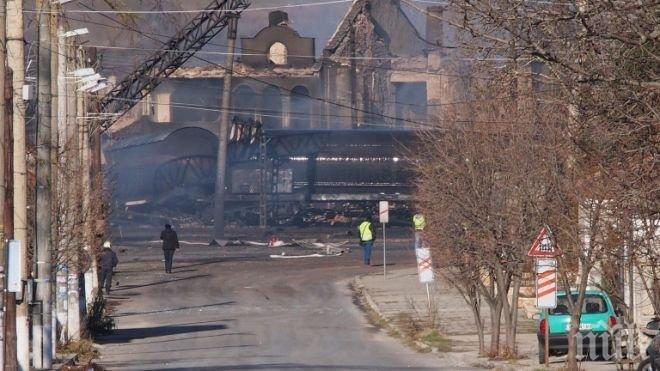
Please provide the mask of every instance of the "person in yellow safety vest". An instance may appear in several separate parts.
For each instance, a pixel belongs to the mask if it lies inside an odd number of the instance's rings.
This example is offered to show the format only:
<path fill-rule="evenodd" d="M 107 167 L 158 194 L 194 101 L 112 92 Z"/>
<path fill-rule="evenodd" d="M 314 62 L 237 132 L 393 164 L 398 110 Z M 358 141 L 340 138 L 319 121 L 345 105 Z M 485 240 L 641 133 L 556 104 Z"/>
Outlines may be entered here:
<path fill-rule="evenodd" d="M 423 214 L 418 213 L 413 216 L 414 238 L 415 236 L 414 249 L 423 248 L 423 232 L 426 226 L 425 218 Z"/>
<path fill-rule="evenodd" d="M 373 225 L 371 216 L 367 215 L 364 220 L 358 227 L 359 236 L 360 240 L 360 245 L 363 250 L 363 261 L 364 265 L 370 265 L 371 255 L 374 243 L 376 236 Z"/>

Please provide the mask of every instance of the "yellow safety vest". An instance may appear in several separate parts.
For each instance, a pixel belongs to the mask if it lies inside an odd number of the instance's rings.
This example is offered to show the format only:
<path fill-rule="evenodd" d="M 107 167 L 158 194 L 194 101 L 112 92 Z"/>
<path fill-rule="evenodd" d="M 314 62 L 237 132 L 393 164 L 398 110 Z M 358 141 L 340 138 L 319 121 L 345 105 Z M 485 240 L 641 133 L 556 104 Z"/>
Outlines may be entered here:
<path fill-rule="evenodd" d="M 365 221 L 359 225 L 360 240 L 363 241 L 369 241 L 373 240 L 373 237 L 370 226 L 371 226 L 371 222 Z"/>
<path fill-rule="evenodd" d="M 413 216 L 413 222 L 415 230 L 418 230 L 423 231 L 425 228 L 426 224 L 424 216 L 421 214 L 417 214 Z"/>

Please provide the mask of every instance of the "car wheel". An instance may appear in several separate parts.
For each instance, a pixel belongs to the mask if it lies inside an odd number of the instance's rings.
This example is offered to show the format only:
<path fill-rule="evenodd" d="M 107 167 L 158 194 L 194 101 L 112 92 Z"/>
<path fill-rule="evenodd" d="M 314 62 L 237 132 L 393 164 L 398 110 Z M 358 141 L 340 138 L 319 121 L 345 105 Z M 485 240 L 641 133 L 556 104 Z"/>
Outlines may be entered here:
<path fill-rule="evenodd" d="M 538 344 L 538 360 L 539 364 L 544 364 L 545 362 L 545 347 L 544 343 L 540 342 Z"/>

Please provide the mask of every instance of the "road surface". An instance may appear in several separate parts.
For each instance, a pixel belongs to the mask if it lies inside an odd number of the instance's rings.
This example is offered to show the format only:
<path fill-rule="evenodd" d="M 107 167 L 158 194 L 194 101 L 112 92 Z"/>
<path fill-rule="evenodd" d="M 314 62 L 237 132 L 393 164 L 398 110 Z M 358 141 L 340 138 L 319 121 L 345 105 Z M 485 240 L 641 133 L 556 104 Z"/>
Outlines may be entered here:
<path fill-rule="evenodd" d="M 353 297 L 348 284 L 350 279 L 361 272 L 382 270 L 382 266 L 365 268 L 361 265 L 360 252 L 355 251 L 340 257 L 296 259 L 272 259 L 268 256 L 281 250 L 262 248 L 188 246 L 175 256 L 174 274 L 164 274 L 161 252 L 156 244 L 119 248 L 120 265 L 115 280 L 119 283 L 108 298 L 114 307 L 117 329 L 112 335 L 100 339 L 102 357 L 99 362 L 111 370 L 394 370 L 406 369 L 427 370 L 457 370 L 436 355 L 416 353 L 367 323 L 362 312 L 352 301 Z M 387 257 L 394 266 L 415 265 L 413 252 L 399 248 Z M 376 255 L 372 261 L 379 261 L 382 255 Z"/>

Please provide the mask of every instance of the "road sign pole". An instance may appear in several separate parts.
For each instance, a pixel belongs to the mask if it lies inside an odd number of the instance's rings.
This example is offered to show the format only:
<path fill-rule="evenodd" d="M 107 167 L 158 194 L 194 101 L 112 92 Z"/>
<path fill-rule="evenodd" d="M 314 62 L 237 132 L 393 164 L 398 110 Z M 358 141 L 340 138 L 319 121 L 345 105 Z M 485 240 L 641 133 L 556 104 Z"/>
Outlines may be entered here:
<path fill-rule="evenodd" d="M 378 207 L 379 205 L 379 220 L 382 224 L 383 230 L 383 270 L 384 278 L 386 278 L 387 273 L 386 262 L 387 264 L 386 257 L 386 225 L 389 221 L 389 201 L 380 201 Z"/>
<path fill-rule="evenodd" d="M 428 282 L 424 285 L 426 286 L 427 300 L 428 302 L 429 316 L 431 315 L 431 308 L 432 310 L 431 302 L 431 298 L 430 293 L 429 284 Z"/>
<path fill-rule="evenodd" d="M 387 264 L 386 257 L 386 224 L 384 223 L 382 223 L 383 229 L 383 267 L 384 277 L 386 277 L 387 273 L 386 262 Z"/>
<path fill-rule="evenodd" d="M 549 329 L 550 325 L 549 318 L 549 309 L 544 309 L 544 316 L 546 320 L 546 324 L 544 332 L 544 350 L 545 348 L 544 355 L 544 360 L 546 368 L 550 367 L 549 366 Z"/>

